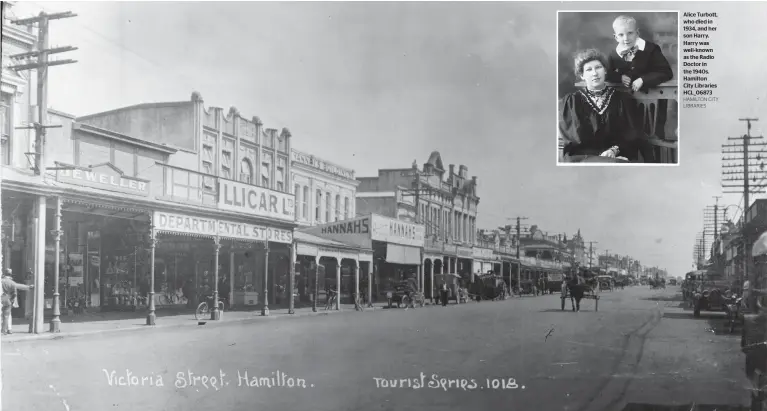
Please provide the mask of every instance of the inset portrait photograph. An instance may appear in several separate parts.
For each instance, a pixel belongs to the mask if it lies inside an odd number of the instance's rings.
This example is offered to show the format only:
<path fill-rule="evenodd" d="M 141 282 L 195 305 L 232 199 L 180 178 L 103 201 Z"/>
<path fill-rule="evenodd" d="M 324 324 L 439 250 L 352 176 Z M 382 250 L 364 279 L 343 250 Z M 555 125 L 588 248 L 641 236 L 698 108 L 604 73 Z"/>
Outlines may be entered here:
<path fill-rule="evenodd" d="M 558 97 L 557 106 L 558 140 L 557 165 L 571 165 L 579 163 L 598 163 L 616 165 L 678 165 L 679 118 L 677 77 L 678 73 L 679 11 L 634 12 L 630 11 L 558 11 Z"/>

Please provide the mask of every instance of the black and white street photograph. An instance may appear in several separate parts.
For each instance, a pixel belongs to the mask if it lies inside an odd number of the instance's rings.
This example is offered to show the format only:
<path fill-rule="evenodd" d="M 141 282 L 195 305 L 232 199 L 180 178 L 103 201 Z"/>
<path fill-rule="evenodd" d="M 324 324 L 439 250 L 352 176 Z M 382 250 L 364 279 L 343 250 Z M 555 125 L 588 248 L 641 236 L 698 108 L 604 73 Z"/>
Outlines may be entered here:
<path fill-rule="evenodd" d="M 559 11 L 558 16 L 558 94 L 560 99 L 558 113 L 559 163 L 641 164 L 677 164 L 679 156 L 678 97 L 678 81 L 679 21 L 677 12 L 591 12 Z"/>
<path fill-rule="evenodd" d="M 761 31 L 767 4 L 754 2 L 624 2 L 605 12 L 606 2 L 78 2 L 2 1 L 2 69 L 0 77 L 0 258 L 2 309 L 0 411 L 56 410 L 480 411 L 767 411 L 767 143 L 763 137 L 767 113 L 767 33 Z M 555 120 L 559 143 L 555 162 L 552 133 Z"/>

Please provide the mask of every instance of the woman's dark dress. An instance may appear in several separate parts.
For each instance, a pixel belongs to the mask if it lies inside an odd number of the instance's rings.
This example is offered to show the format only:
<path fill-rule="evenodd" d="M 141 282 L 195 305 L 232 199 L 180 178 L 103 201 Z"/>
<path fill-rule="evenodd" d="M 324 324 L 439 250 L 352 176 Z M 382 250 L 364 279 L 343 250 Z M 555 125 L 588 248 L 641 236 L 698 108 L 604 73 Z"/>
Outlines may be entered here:
<path fill-rule="evenodd" d="M 614 146 L 619 146 L 618 156 L 624 157 L 633 162 L 639 162 L 639 152 L 645 162 L 655 162 L 653 150 L 646 135 L 640 129 L 637 103 L 629 96 L 609 86 L 603 92 L 598 95 L 586 90 L 579 90 L 568 95 L 560 100 L 560 111 L 559 130 L 565 162 L 582 162 L 599 155 Z"/>

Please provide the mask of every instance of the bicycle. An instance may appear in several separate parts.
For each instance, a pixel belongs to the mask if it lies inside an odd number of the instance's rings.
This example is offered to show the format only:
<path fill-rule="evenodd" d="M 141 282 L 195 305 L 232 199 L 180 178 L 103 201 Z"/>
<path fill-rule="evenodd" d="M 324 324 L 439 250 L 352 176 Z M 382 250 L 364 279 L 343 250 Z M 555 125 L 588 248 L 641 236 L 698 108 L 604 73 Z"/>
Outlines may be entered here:
<path fill-rule="evenodd" d="M 409 307 L 416 308 L 416 303 L 420 307 L 424 307 L 425 303 L 425 297 L 423 293 L 415 292 L 410 295 L 406 295 L 402 297 L 402 303 L 404 304 L 406 311 Z"/>
<path fill-rule="evenodd" d="M 333 308 L 337 299 L 337 292 L 333 290 L 329 290 L 327 291 L 328 297 L 326 298 L 326 302 L 325 309 L 326 311 L 331 309 L 332 306 Z"/>
<path fill-rule="evenodd" d="M 205 300 L 199 304 L 195 312 L 195 319 L 199 321 L 199 320 L 204 319 L 210 319 L 211 312 L 210 308 L 212 303 L 213 298 L 212 294 L 204 297 Z M 218 304 L 218 309 L 221 317 L 223 317 L 224 307 L 224 301 L 219 297 Z"/>
<path fill-rule="evenodd" d="M 159 298 L 159 304 L 164 306 L 171 305 L 176 305 L 181 302 L 181 298 L 176 291 L 168 288 L 164 288 Z"/>

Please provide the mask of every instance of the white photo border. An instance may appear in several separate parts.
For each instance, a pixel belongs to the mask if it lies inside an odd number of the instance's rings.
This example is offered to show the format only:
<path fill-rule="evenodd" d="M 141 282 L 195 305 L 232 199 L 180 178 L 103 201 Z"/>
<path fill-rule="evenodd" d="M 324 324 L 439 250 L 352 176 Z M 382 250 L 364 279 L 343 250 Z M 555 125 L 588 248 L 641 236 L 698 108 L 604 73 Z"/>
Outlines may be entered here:
<path fill-rule="evenodd" d="M 556 118 L 555 125 L 555 155 L 556 159 L 555 162 L 557 167 L 618 167 L 622 168 L 641 167 L 678 167 L 681 163 L 682 159 L 681 155 L 682 113 L 680 101 L 681 95 L 679 88 L 682 88 L 682 83 L 677 79 L 678 86 L 676 103 L 677 105 L 677 154 L 676 163 L 630 163 L 626 164 L 610 163 L 568 163 L 560 161 L 559 150 L 559 90 L 558 86 L 559 82 L 559 41 L 560 13 L 665 13 L 677 13 L 677 50 L 676 74 L 678 78 L 681 76 L 681 48 L 682 36 L 681 29 L 680 10 L 656 9 L 651 10 L 637 9 L 600 9 L 590 10 L 586 9 L 574 10 L 556 10 L 556 28 L 555 32 L 556 40 L 556 56 L 555 73 L 556 83 L 555 114 Z"/>

